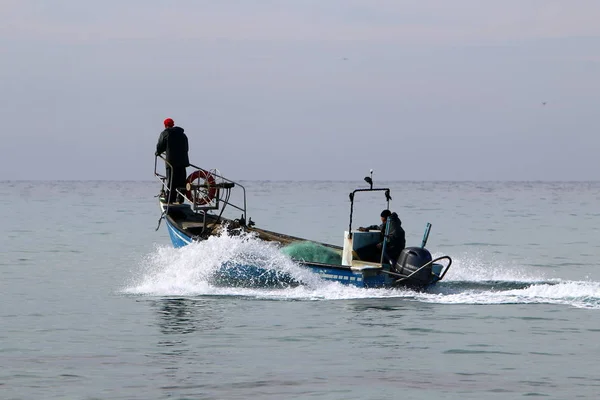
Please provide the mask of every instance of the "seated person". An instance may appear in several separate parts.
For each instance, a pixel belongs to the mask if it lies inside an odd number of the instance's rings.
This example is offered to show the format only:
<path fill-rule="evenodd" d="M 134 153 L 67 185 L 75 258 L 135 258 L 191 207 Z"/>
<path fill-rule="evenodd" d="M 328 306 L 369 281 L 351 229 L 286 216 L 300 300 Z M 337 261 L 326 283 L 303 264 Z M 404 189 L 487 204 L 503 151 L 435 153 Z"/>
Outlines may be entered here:
<path fill-rule="evenodd" d="M 388 262 L 394 266 L 401 252 L 405 247 L 405 232 L 401 226 L 401 222 L 397 214 L 393 213 L 386 209 L 381 212 L 381 224 L 367 227 L 359 227 L 359 231 L 363 232 L 378 229 L 380 232 L 380 242 L 355 250 L 362 261 L 381 262 L 382 250 L 385 237 L 385 232 L 388 219 L 389 219 L 389 229 L 387 237 L 385 256 L 383 262 Z"/>

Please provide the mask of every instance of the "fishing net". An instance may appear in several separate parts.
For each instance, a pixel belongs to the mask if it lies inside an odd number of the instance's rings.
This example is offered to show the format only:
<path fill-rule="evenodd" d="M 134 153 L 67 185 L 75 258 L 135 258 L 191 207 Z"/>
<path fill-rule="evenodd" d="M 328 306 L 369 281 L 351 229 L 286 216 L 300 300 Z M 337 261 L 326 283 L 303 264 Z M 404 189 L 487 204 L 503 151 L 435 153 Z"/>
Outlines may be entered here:
<path fill-rule="evenodd" d="M 306 242 L 299 242 L 293 243 L 282 248 L 281 251 L 293 259 L 311 262 L 341 265 L 341 254 L 333 249 L 327 247 L 317 243 L 305 241 Z"/>

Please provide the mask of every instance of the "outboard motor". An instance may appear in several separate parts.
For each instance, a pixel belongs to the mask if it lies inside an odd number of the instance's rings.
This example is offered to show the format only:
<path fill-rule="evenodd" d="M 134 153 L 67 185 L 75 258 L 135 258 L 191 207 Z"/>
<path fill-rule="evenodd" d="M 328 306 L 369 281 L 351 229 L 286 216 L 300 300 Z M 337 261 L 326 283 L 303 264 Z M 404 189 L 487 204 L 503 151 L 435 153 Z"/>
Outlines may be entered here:
<path fill-rule="evenodd" d="M 432 276 L 432 266 L 430 263 L 426 268 L 419 269 L 432 261 L 432 257 L 430 253 L 427 249 L 419 247 L 408 247 L 402 250 L 395 267 L 397 273 L 405 277 L 411 276 L 405 282 L 419 286 L 424 286 L 431 283 Z M 419 271 L 415 273 L 418 269 Z"/>

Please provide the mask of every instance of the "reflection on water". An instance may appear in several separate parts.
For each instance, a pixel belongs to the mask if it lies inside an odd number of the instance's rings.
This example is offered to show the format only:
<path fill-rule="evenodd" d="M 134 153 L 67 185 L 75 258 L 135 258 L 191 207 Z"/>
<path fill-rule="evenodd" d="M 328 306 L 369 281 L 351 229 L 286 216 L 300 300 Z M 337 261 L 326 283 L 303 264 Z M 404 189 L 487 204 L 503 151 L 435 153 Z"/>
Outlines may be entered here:
<path fill-rule="evenodd" d="M 163 298 L 158 300 L 152 301 L 153 306 L 157 309 L 158 323 L 161 333 L 166 335 L 177 334 L 190 334 L 199 331 L 211 331 L 220 329 L 222 322 L 222 316 L 215 307 L 219 308 L 215 301 L 205 299 L 183 298 Z"/>
<path fill-rule="evenodd" d="M 189 299 L 177 298 L 168 298 L 166 299 L 162 299 L 155 302 L 158 309 L 158 314 L 159 318 L 158 322 L 160 330 L 163 334 L 188 334 L 196 331 L 196 319 L 194 315 L 194 310 L 193 305 Z"/>
<path fill-rule="evenodd" d="M 158 336 L 157 351 L 151 355 L 154 365 L 162 367 L 161 378 L 165 378 L 172 382 L 170 386 L 162 387 L 169 396 L 179 388 L 198 384 L 197 377 L 193 379 L 194 375 L 199 374 L 207 364 L 212 364 L 206 360 L 206 348 L 197 344 L 204 342 L 204 337 L 214 337 L 213 332 L 223 328 L 223 319 L 219 301 L 203 298 L 162 298 L 149 302 L 156 311 L 158 328 L 161 334 Z M 196 365 L 199 369 L 190 375 L 190 365 Z"/>

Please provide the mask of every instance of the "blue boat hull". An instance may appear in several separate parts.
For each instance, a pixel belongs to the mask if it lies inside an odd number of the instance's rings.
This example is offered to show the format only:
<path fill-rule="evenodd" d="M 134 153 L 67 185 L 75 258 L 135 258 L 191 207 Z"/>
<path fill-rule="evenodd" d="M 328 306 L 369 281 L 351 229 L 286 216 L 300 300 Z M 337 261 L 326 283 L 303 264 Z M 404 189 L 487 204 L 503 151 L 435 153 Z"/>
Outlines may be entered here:
<path fill-rule="evenodd" d="M 324 280 L 338 282 L 342 284 L 364 288 L 373 288 L 392 287 L 396 286 L 397 278 L 389 270 L 389 265 L 358 268 L 353 268 L 348 266 L 317 263 L 295 260 L 302 266 L 310 270 Z M 257 287 L 291 287 L 303 284 L 288 274 L 249 265 L 242 265 L 230 263 L 226 263 L 215 272 L 211 283 L 222 286 Z M 169 234 L 174 247 L 179 248 L 186 246 L 194 242 L 193 238 L 180 230 L 166 217 L 166 223 Z M 440 276 L 443 266 L 439 264 L 433 264 L 432 269 L 434 276 L 429 284 L 433 284 L 437 281 L 436 276 Z M 402 285 L 406 286 L 417 286 L 421 288 L 428 285 Z"/>
<path fill-rule="evenodd" d="M 173 244 L 174 248 L 180 248 L 190 244 L 193 242 L 193 239 L 188 235 L 184 233 L 179 230 L 166 218 L 166 223 L 169 235 Z"/>
<path fill-rule="evenodd" d="M 323 280 L 333 281 L 348 285 L 364 288 L 376 288 L 393 287 L 397 286 L 397 278 L 389 269 L 389 265 L 359 269 L 349 267 L 341 265 L 340 266 L 306 262 L 299 261 L 300 264 L 308 268 L 318 275 Z M 435 275 L 427 285 L 419 284 L 412 284 L 408 283 L 401 286 L 405 287 L 422 288 L 429 285 L 435 284 L 437 281 L 436 277 L 439 276 L 444 267 L 439 264 L 433 264 L 432 271 Z"/>

